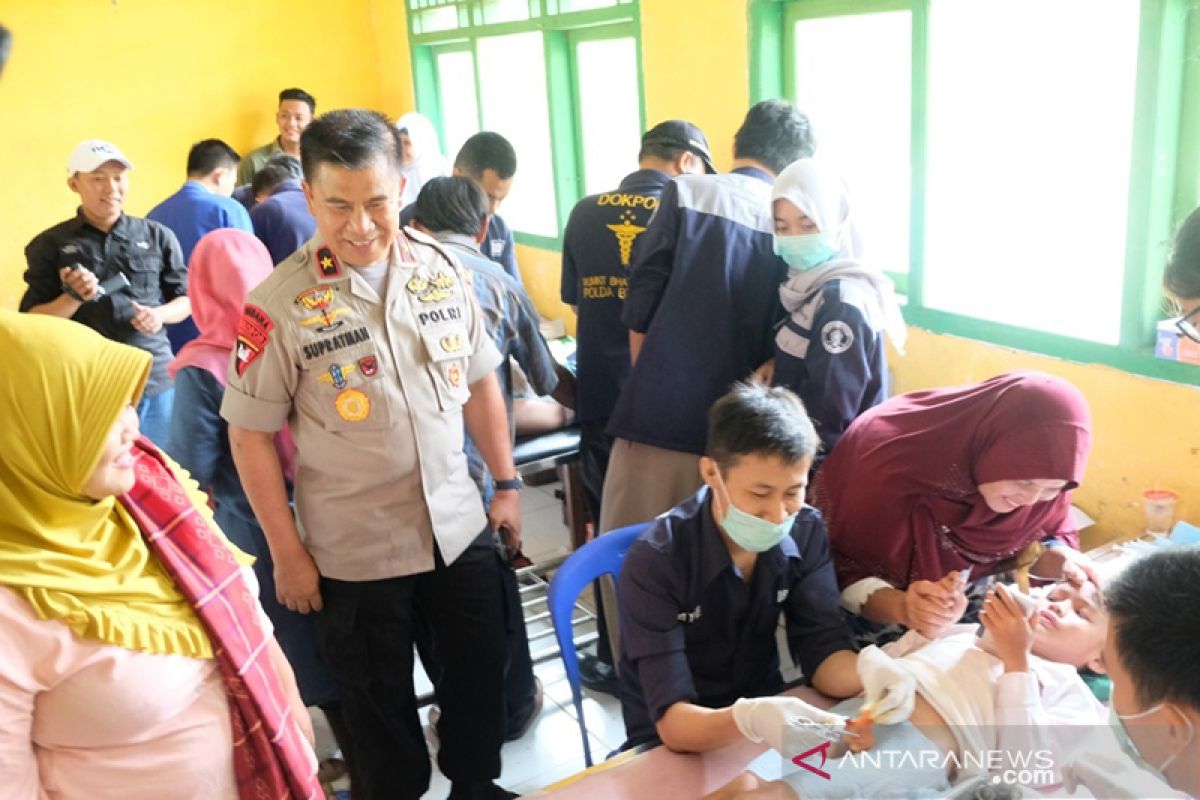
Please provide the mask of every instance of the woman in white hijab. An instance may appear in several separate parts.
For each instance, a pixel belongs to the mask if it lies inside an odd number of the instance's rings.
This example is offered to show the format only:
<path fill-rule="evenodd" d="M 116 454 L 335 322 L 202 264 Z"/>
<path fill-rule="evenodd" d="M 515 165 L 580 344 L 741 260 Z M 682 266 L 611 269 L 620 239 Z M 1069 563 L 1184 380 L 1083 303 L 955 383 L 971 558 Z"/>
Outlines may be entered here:
<path fill-rule="evenodd" d="M 788 315 L 777 331 L 772 383 L 793 389 L 801 398 L 816 426 L 826 455 L 856 416 L 887 398 L 887 356 L 882 335 L 886 333 L 898 351 L 902 353 L 907 331 L 890 281 L 880 270 L 860 262 L 861 244 L 853 218 L 850 198 L 841 178 L 821 162 L 808 158 L 796 161 L 777 176 L 772 193 L 775 251 L 789 266 L 788 278 L 780 287 L 781 302 Z"/>
<path fill-rule="evenodd" d="M 403 144 L 402 163 L 402 173 L 405 179 L 401 201 L 404 207 L 414 202 L 424 184 L 434 177 L 449 176 L 450 165 L 446 157 L 441 152 L 437 134 L 431 121 L 420 113 L 410 112 L 401 116 L 396 123 Z"/>

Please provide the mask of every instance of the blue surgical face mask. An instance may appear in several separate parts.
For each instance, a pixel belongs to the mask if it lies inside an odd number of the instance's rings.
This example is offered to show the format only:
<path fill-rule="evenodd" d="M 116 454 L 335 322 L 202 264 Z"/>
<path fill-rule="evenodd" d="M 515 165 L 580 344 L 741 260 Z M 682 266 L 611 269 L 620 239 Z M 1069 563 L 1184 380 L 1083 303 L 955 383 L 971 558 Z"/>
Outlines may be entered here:
<path fill-rule="evenodd" d="M 726 511 L 723 519 L 717 521 L 738 547 L 748 551 L 758 553 L 764 552 L 779 544 L 792 529 L 799 512 L 793 513 L 777 524 L 745 512 L 735 506 L 718 470 L 716 474 L 726 501 Z"/>
<path fill-rule="evenodd" d="M 787 263 L 790 269 L 801 271 L 811 269 L 827 262 L 835 256 L 837 251 L 830 245 L 825 234 L 819 233 L 786 236 L 777 234 L 774 237 L 774 252 Z"/>
<path fill-rule="evenodd" d="M 1159 766 L 1152 765 L 1141 755 L 1132 739 L 1129 735 L 1122 720 L 1139 719 L 1156 713 L 1164 708 L 1166 704 L 1160 703 L 1139 713 L 1124 715 L 1117 713 L 1110 699 L 1109 712 L 1109 724 L 1123 752 L 1130 757 L 1139 768 L 1154 775 L 1165 783 L 1170 783 L 1165 775 L 1165 771 L 1168 767 L 1180 754 L 1182 750 L 1171 755 Z M 1184 716 L 1189 728 L 1189 736 L 1184 748 L 1191 742 L 1194 732 L 1191 720 Z"/>

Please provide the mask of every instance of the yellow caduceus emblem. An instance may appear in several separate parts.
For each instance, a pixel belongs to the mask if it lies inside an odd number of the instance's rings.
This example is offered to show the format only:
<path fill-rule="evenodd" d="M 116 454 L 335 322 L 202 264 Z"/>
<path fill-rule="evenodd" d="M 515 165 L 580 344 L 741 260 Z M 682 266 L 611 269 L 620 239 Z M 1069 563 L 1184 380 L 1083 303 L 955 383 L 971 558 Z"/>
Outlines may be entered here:
<path fill-rule="evenodd" d="M 611 224 L 606 226 L 609 230 L 613 231 L 617 239 L 621 264 L 628 267 L 630 263 L 632 246 L 637 236 L 647 229 L 633 224 L 634 214 L 627 210 L 618 216 L 619 224 Z"/>

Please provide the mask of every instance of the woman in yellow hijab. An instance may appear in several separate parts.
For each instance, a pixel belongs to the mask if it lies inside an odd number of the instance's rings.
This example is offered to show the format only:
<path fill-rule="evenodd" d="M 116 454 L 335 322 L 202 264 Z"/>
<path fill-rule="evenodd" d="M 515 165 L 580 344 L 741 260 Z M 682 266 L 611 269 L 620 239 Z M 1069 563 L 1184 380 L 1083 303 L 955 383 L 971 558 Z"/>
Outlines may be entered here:
<path fill-rule="evenodd" d="M 7 363 L 0 373 L 0 682 L 0 782 L 6 798 L 193 798 L 206 800 L 249 797 L 320 798 L 313 756 L 302 729 L 307 723 L 293 679 L 256 601 L 257 589 L 244 555 L 232 548 L 212 523 L 202 496 L 137 429 L 136 405 L 149 369 L 149 356 L 69 321 L 0 311 L 0 349 Z"/>

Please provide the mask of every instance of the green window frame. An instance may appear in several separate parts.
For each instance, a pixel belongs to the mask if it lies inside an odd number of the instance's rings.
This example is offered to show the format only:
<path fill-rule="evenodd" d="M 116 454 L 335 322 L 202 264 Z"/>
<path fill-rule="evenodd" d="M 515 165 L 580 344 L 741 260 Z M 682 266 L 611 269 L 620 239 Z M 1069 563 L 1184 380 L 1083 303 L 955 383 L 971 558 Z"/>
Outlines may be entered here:
<path fill-rule="evenodd" d="M 925 306 L 924 255 L 929 32 L 929 0 L 749 0 L 751 52 L 750 89 L 752 101 L 789 96 L 794 65 L 788 37 L 795 20 L 905 10 L 912 15 L 909 273 L 894 276 L 906 296 L 905 319 L 917 327 L 1078 362 L 1109 365 L 1130 373 L 1200 386 L 1200 367 L 1158 358 L 1154 355 L 1154 323 L 1164 317 L 1161 278 L 1172 229 L 1200 202 L 1200 61 L 1184 57 L 1200 46 L 1200 8 L 1190 9 L 1188 0 L 1141 0 L 1136 75 L 1119 340 L 1115 346 L 983 319 Z M 1086 23 L 1077 32 L 1086 37 Z"/>
<path fill-rule="evenodd" d="M 541 32 L 543 41 L 554 197 L 555 237 L 514 230 L 517 243 L 549 250 L 561 250 L 562 230 L 575 203 L 583 196 L 584 174 L 583 136 L 579 78 L 575 55 L 578 43 L 603 39 L 633 38 L 637 61 L 637 113 L 640 126 L 644 128 L 645 108 L 642 80 L 639 8 L 638 0 L 527 0 L 528 20 L 488 23 L 486 12 L 495 0 L 407 0 L 410 48 L 418 110 L 430 118 L 445 143 L 446 136 L 437 63 L 438 54 L 455 51 L 471 53 L 474 66 L 478 129 L 483 129 L 484 99 L 480 90 L 478 44 L 480 38 L 530 32 Z M 457 14 L 457 26 L 439 30 L 423 30 L 421 13 Z M 538 157 L 542 154 L 518 154 L 520 159 Z M 606 2 L 611 5 L 593 8 Z M 587 10 L 564 10 L 579 7 Z"/>

